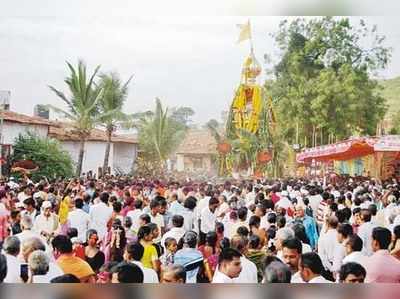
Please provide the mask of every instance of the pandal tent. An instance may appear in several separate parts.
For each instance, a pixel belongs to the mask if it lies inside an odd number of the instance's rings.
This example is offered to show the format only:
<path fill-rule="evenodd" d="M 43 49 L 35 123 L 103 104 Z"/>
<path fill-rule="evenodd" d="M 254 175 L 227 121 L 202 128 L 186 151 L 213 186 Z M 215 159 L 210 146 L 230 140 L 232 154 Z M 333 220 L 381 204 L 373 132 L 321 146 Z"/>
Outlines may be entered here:
<path fill-rule="evenodd" d="M 349 160 L 361 157 L 375 153 L 374 146 L 377 139 L 373 138 L 360 137 L 332 144 L 306 149 L 300 153 L 296 156 L 297 162 L 301 163 L 305 163 L 310 162 L 313 160 L 318 161 L 326 161 L 335 160 L 342 161 Z"/>
<path fill-rule="evenodd" d="M 306 149 L 297 155 L 296 158 L 298 163 L 305 165 L 317 162 L 321 162 L 325 164 L 329 162 L 333 162 L 335 172 L 342 174 L 349 174 L 353 176 L 362 175 L 377 177 L 385 179 L 393 175 L 400 176 L 400 135 L 389 135 L 380 137 L 358 137 L 333 144 Z"/>

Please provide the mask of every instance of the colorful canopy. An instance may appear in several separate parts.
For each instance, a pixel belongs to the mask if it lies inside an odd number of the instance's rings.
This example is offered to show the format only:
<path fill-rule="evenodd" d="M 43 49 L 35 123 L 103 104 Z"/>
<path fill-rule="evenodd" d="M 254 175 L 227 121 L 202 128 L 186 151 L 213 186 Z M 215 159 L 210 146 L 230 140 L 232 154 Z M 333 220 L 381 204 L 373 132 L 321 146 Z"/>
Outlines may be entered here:
<path fill-rule="evenodd" d="M 377 152 L 400 152 L 400 135 L 388 135 L 380 138 L 379 139 L 374 145 L 374 150 Z"/>
<path fill-rule="evenodd" d="M 371 154 L 375 152 L 374 146 L 377 141 L 377 138 L 363 137 L 358 137 L 338 143 L 322 146 L 306 149 L 300 153 L 296 155 L 297 162 L 302 163 L 308 163 L 313 160 L 317 161 L 340 160 L 349 160 L 365 156 Z"/>

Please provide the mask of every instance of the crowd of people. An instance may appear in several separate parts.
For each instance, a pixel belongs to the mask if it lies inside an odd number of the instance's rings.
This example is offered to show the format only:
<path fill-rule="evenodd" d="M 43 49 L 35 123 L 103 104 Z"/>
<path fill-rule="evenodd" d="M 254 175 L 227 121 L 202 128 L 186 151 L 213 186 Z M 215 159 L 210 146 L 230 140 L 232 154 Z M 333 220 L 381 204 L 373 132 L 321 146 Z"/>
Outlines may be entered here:
<path fill-rule="evenodd" d="M 19 179 L 11 178 L 0 181 L 0 282 L 9 283 L 319 283 L 400 283 L 400 186 L 395 179 L 384 182 L 370 178 L 359 179 L 351 178 L 330 184 L 321 179 L 249 180 L 234 180 L 221 183 L 215 182 L 175 181 L 109 176 L 101 179 L 87 178 L 33 182 L 26 176 Z"/>

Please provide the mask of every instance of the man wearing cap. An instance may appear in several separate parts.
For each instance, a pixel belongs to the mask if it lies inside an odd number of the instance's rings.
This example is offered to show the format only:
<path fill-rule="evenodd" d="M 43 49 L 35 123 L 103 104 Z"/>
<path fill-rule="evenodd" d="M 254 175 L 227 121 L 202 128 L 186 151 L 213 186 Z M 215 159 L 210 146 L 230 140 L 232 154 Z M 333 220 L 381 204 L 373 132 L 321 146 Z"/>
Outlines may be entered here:
<path fill-rule="evenodd" d="M 59 221 L 58 216 L 54 213 L 52 213 L 52 206 L 50 202 L 48 201 L 44 201 L 41 208 L 42 212 L 41 214 L 37 216 L 34 222 L 34 231 L 35 231 L 48 239 L 52 236 L 58 228 L 59 226 Z"/>
<path fill-rule="evenodd" d="M 15 190 L 19 188 L 19 184 L 15 182 L 15 178 L 14 177 L 10 177 L 9 180 L 8 184 L 7 185 L 11 188 L 9 189 Z"/>
<path fill-rule="evenodd" d="M 183 237 L 183 242 L 184 244 L 182 249 L 178 251 L 175 255 L 174 264 L 181 265 L 185 268 L 186 272 L 186 283 L 197 283 L 197 275 L 200 269 L 203 265 L 203 256 L 201 252 L 196 249 L 198 239 L 196 233 L 192 231 L 188 231 Z"/>
<path fill-rule="evenodd" d="M 287 191 L 282 191 L 280 195 L 280 199 L 277 202 L 275 206 L 278 207 L 284 208 L 289 216 L 293 216 L 293 205 L 291 201 L 288 198 L 289 195 Z"/>

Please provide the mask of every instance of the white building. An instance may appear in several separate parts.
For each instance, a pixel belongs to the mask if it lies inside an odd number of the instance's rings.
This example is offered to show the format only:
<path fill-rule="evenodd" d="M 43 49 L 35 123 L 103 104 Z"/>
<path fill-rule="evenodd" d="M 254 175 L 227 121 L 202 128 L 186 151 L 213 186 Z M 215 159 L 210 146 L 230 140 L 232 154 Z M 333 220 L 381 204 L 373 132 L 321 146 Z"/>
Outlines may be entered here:
<path fill-rule="evenodd" d="M 1 111 L 0 115 L 3 119 L 3 133 L 2 144 L 3 152 L 2 157 L 6 157 L 5 149 L 7 150 L 11 149 L 15 139 L 19 134 L 23 134 L 29 132 L 33 132 L 42 137 L 49 137 L 59 140 L 63 148 L 70 153 L 72 160 L 76 163 L 78 160 L 80 140 L 78 136 L 72 132 L 72 127 L 65 123 L 51 121 L 38 117 L 33 117 L 16 113 L 11 111 Z M 137 155 L 138 142 L 131 136 L 121 136 L 114 134 L 112 137 L 112 142 L 110 150 L 109 165 L 113 174 L 114 173 L 128 174 L 132 169 Z M 95 128 L 85 146 L 85 151 L 82 172 L 86 173 L 91 170 L 94 173 L 98 173 L 98 169 L 103 166 L 104 157 L 107 140 L 106 132 Z"/>
<path fill-rule="evenodd" d="M 112 173 L 123 174 L 127 174 L 132 170 L 134 162 L 137 156 L 137 141 L 132 138 L 129 138 L 113 134 L 110 150 L 109 163 Z M 105 131 L 95 128 L 85 144 L 85 148 L 84 159 L 82 167 L 82 172 L 85 173 L 92 171 L 98 174 L 98 169 L 103 166 L 104 157 L 107 143 L 107 136 Z M 62 147 L 69 152 L 73 161 L 77 162 L 78 160 L 80 144 L 80 137 L 74 133 L 72 127 L 65 123 L 55 122 L 56 126 L 50 126 L 49 135 L 50 137 L 58 139 L 61 143 Z"/>
<path fill-rule="evenodd" d="M 6 110 L 2 110 L 0 113 L 0 119 L 2 120 L 0 128 L 1 137 L 0 141 L 1 145 L 1 158 L 6 160 L 10 154 L 13 144 L 15 140 L 20 134 L 24 134 L 28 132 L 32 132 L 39 136 L 44 138 L 48 136 L 49 129 L 51 122 L 45 119 L 37 117 L 32 117 Z"/>

